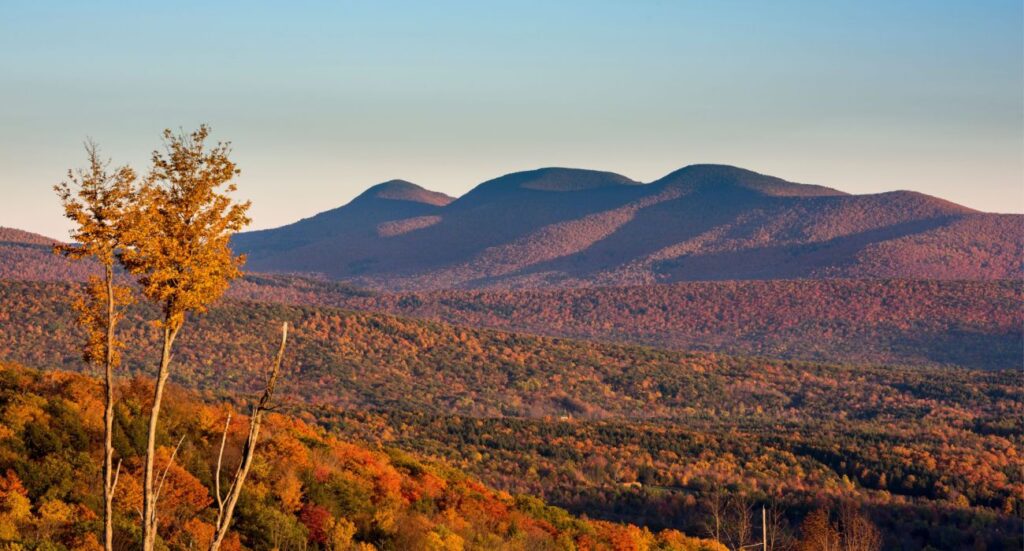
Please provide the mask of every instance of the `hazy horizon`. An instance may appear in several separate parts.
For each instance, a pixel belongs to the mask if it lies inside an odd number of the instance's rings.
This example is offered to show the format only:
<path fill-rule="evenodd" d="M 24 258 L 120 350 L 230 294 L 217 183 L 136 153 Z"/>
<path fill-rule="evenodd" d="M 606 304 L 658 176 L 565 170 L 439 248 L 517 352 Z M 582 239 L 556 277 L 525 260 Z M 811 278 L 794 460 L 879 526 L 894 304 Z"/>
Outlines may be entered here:
<path fill-rule="evenodd" d="M 269 4 L 195 2 L 139 7 L 127 2 L 8 2 L 0 26 L 0 67 L 6 79 L 0 90 L 0 188 L 7 199 L 0 205 L 0 224 L 63 239 L 67 227 L 51 189 L 69 169 L 83 164 L 82 139 L 92 136 L 115 161 L 143 171 L 164 127 L 190 129 L 209 122 L 216 138 L 232 141 L 242 172 L 239 197 L 253 199 L 253 229 L 276 227 L 344 204 L 372 185 L 398 177 L 456 197 L 489 178 L 550 165 L 607 170 L 647 183 L 688 164 L 719 163 L 859 194 L 909 188 L 987 212 L 1024 212 L 1024 9 L 1017 0 L 984 3 L 868 2 L 852 4 L 723 2 L 707 5 L 661 2 L 472 3 L 455 1 L 426 5 L 409 2 L 298 2 L 283 12 Z"/>

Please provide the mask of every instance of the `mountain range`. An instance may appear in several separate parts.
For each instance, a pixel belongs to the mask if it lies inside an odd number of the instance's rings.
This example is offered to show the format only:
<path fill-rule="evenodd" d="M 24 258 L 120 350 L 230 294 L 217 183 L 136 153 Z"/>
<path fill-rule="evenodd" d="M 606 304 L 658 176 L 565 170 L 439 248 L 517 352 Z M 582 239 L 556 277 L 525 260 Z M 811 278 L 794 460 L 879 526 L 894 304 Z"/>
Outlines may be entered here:
<path fill-rule="evenodd" d="M 795 183 L 728 165 L 690 165 L 646 185 L 614 173 L 579 169 L 549 168 L 513 173 L 483 183 L 456 199 L 400 179 L 375 185 L 347 204 L 279 228 L 242 233 L 233 238 L 233 247 L 248 255 L 248 268 L 254 271 L 319 274 L 372 288 L 401 290 L 631 285 L 682 281 L 835 278 L 1017 279 L 1024 260 L 1024 215 L 985 213 L 910 190 L 856 196 L 823 186 Z"/>

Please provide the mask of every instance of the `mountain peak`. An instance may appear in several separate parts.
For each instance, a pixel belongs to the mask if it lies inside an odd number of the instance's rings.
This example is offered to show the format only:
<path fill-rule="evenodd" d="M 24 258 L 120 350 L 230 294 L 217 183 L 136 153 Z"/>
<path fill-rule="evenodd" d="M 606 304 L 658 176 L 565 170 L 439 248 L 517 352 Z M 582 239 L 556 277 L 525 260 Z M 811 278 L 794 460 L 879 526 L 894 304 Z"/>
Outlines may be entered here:
<path fill-rule="evenodd" d="M 713 190 L 732 189 L 747 190 L 770 196 L 797 196 L 801 197 L 818 196 L 833 196 L 848 195 L 844 192 L 823 186 L 795 183 L 734 166 L 718 164 L 693 164 L 675 171 L 653 183 L 654 185 L 671 186 L 688 186 L 702 190 Z"/>
<path fill-rule="evenodd" d="M 370 187 L 356 198 L 353 202 L 372 199 L 379 199 L 397 201 L 405 201 L 428 204 L 436 206 L 443 206 L 453 201 L 454 198 L 439 192 L 430 191 L 416 184 L 401 179 L 394 179 Z"/>
<path fill-rule="evenodd" d="M 571 192 L 623 186 L 634 186 L 640 183 L 619 174 L 610 172 L 584 169 L 557 167 L 547 167 L 537 169 L 512 173 L 484 182 L 469 192 L 467 196 L 482 192 L 524 190 L 555 192 Z"/>

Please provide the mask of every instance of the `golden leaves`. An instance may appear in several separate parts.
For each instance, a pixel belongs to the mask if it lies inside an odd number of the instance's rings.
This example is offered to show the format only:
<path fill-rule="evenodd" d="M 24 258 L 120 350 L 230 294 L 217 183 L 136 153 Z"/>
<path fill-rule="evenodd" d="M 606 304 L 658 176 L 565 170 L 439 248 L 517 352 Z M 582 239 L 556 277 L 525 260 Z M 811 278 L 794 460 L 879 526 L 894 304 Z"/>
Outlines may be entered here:
<path fill-rule="evenodd" d="M 82 355 L 87 363 L 103 364 L 107 359 L 107 348 L 110 344 L 110 366 L 117 366 L 120 360 L 118 350 L 122 344 L 112 338 L 113 328 L 122 317 L 122 308 L 132 302 L 130 288 L 113 284 L 113 272 L 117 252 L 123 246 L 124 222 L 134 196 L 135 172 L 126 166 L 110 171 L 110 161 L 102 160 L 97 144 L 88 140 L 85 145 L 89 168 L 68 172 L 68 180 L 54 187 L 64 208 L 65 217 L 76 224 L 71 233 L 74 244 L 59 244 L 54 247 L 55 252 L 76 259 L 93 257 L 104 267 L 104 278 L 91 275 L 84 294 L 75 300 L 74 306 L 79 315 L 79 322 L 87 333 L 87 340 Z"/>
<path fill-rule="evenodd" d="M 110 162 L 102 159 L 97 145 L 90 141 L 85 144 L 89 168 L 68 172 L 68 180 L 54 187 L 64 207 L 65 216 L 76 225 L 71 234 L 73 243 L 55 246 L 55 251 L 73 258 L 95 257 L 105 268 L 109 280 L 116 260 L 138 278 L 146 297 L 162 306 L 166 323 L 179 327 L 187 311 L 202 312 L 226 290 L 229 282 L 240 275 L 245 256 L 233 254 L 229 247 L 230 236 L 251 222 L 246 214 L 250 204 L 234 202 L 228 195 L 237 189 L 232 180 L 241 172 L 230 158 L 230 144 L 219 142 L 210 148 L 205 144 L 211 129 L 204 125 L 190 134 L 177 134 L 165 129 L 163 151 L 153 151 L 151 169 L 141 184 L 136 185 L 136 174 L 130 167 L 110 168 Z M 107 331 L 106 298 L 95 281 L 91 281 L 86 293 L 75 305 L 90 336 L 85 353 L 89 362 L 102 358 L 103 343 L 100 334 Z M 130 302 L 130 291 L 122 286 L 114 290 L 114 307 L 122 307 Z"/>
<path fill-rule="evenodd" d="M 127 214 L 128 222 L 124 236 L 127 246 L 121 254 L 122 264 L 138 278 L 146 297 L 162 306 L 166 323 L 172 328 L 181 326 L 186 311 L 202 312 L 227 289 L 229 282 L 240 275 L 244 257 L 233 254 L 229 246 L 230 237 L 251 221 L 246 215 L 250 202 L 234 203 L 228 195 L 237 188 L 231 180 L 240 173 L 230 156 L 230 145 L 222 142 L 208 149 L 204 144 L 210 129 L 204 125 L 190 135 L 175 135 L 168 130 L 164 134 L 164 152 L 154 151 L 152 169 L 139 189 L 133 207 Z"/>
<path fill-rule="evenodd" d="M 75 258 L 94 257 L 107 267 L 113 265 L 116 251 L 121 244 L 119 236 L 123 229 L 121 223 L 133 197 L 136 174 L 130 167 L 124 166 L 111 170 L 109 160 L 105 161 L 101 158 L 98 145 L 88 140 L 85 145 L 89 167 L 75 171 L 68 170 L 67 181 L 54 186 L 64 208 L 64 216 L 76 224 L 71 234 L 74 244 L 59 244 L 54 251 Z"/>
<path fill-rule="evenodd" d="M 133 302 L 131 289 L 125 286 L 112 284 L 110 289 L 115 307 L 108 316 L 108 296 L 107 281 L 96 276 L 90 276 L 84 294 L 75 299 L 73 306 L 78 315 L 78 323 L 86 330 L 87 340 L 83 350 L 84 362 L 100 365 L 106 360 L 108 330 L 118 324 L 124 317 L 122 308 Z M 119 366 L 121 359 L 120 351 L 125 344 L 120 340 L 114 337 L 111 341 L 111 367 Z"/>

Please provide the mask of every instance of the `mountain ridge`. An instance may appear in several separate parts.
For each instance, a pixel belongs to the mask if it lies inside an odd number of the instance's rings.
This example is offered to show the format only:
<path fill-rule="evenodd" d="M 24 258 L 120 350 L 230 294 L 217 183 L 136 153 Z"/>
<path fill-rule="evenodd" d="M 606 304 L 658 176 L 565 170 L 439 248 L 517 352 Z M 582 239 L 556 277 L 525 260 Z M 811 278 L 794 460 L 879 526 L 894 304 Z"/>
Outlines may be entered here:
<path fill-rule="evenodd" d="M 43 235 L 10 227 L 0 226 L 0 244 L 34 245 L 51 246 L 59 242 L 58 241 Z"/>
<path fill-rule="evenodd" d="M 698 280 L 860 277 L 959 279 L 1018 279 L 1024 260 L 1024 247 L 1015 236 L 1024 231 L 1024 216 L 982 213 L 937 197 L 906 190 L 856 196 L 821 185 L 795 183 L 730 165 L 700 164 L 687 166 L 646 184 L 612 172 L 556 167 L 510 173 L 481 183 L 454 200 L 399 179 L 372 187 L 348 204 L 280 228 L 238 234 L 232 244 L 247 255 L 254 271 L 319 274 L 373 288 L 400 290 L 459 288 L 514 288 L 631 285 Z M 382 192 L 403 200 L 381 199 Z"/>
<path fill-rule="evenodd" d="M 746 189 L 767 195 L 788 196 L 825 196 L 848 195 L 847 193 L 820 185 L 795 183 L 731 165 L 717 164 L 693 164 L 674 171 L 648 185 L 669 187 L 670 186 L 691 186 L 697 189 L 712 189 L 722 186 Z"/>

